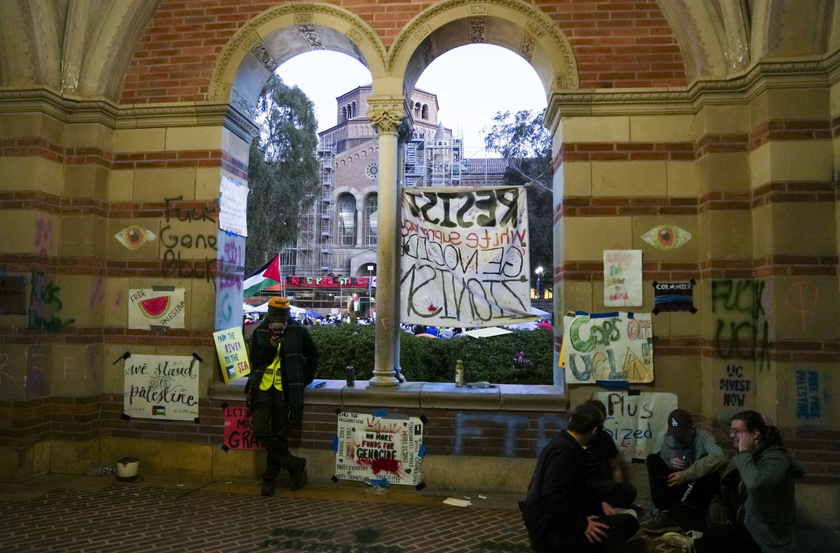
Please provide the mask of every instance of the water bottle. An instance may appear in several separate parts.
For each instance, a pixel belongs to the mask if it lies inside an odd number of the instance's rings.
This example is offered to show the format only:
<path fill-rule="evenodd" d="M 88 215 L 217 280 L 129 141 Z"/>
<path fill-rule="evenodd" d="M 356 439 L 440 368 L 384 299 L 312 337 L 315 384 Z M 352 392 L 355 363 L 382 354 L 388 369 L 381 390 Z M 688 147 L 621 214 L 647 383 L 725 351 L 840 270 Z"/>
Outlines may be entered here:
<path fill-rule="evenodd" d="M 456 362 L 455 373 L 455 383 L 456 387 L 463 387 L 465 383 L 465 371 L 462 360 L 458 359 Z"/>

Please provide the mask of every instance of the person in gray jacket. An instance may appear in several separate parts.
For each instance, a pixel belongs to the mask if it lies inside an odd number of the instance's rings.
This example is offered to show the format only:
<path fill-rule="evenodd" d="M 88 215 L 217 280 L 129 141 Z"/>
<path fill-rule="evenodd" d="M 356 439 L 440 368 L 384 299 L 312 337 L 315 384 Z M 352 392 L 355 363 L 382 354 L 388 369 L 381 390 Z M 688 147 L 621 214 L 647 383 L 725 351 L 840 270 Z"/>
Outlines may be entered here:
<path fill-rule="evenodd" d="M 726 459 L 723 451 L 710 432 L 695 427 L 690 413 L 683 409 L 676 409 L 669 414 L 667 431 L 664 442 L 658 454 L 651 454 L 645 459 L 648 471 L 651 500 L 656 510 L 654 518 L 642 525 L 642 529 L 646 534 L 658 535 L 669 531 L 690 530 L 703 530 L 706 510 L 719 485 L 719 468 L 726 464 Z"/>
<path fill-rule="evenodd" d="M 738 515 L 730 524 L 710 528 L 702 534 L 687 535 L 668 533 L 662 537 L 666 543 L 687 550 L 695 549 L 699 553 L 717 553 L 733 551 L 740 553 L 799 553 L 795 529 L 796 519 L 795 481 L 806 474 L 799 464 L 787 452 L 778 429 L 755 411 L 747 410 L 734 415 L 730 424 L 730 436 L 737 451 L 726 470 L 730 472 L 736 469 L 747 495 L 741 507 L 735 505 Z"/>

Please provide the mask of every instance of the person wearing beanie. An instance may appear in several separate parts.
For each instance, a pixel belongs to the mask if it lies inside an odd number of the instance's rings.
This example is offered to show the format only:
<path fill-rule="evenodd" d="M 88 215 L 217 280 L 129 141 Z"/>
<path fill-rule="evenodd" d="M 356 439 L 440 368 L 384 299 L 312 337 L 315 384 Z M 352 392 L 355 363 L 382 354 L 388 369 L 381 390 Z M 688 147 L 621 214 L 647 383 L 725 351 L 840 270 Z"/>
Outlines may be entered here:
<path fill-rule="evenodd" d="M 682 530 L 703 530 L 705 526 L 705 513 L 719 486 L 719 469 L 727 463 L 723 451 L 710 432 L 695 427 L 690 413 L 683 409 L 675 409 L 668 415 L 666 436 L 659 453 L 650 454 L 646 459 L 651 497 L 655 515 L 651 520 L 642 525 L 643 532 L 653 535 Z"/>
<path fill-rule="evenodd" d="M 250 351 L 252 371 L 246 386 L 247 402 L 252 411 L 255 435 L 267 452 L 266 468 L 263 473 L 261 495 L 270 496 L 275 494 L 276 479 L 282 469 L 290 473 L 290 489 L 295 492 L 305 485 L 306 458 L 293 456 L 288 447 L 289 422 L 301 420 L 305 388 L 315 378 L 318 362 L 318 350 L 307 329 L 290 318 L 291 305 L 287 298 L 275 297 L 270 300 L 266 318 L 253 333 Z"/>
<path fill-rule="evenodd" d="M 632 537 L 639 528 L 638 520 L 631 512 L 609 515 L 603 513 L 599 496 L 587 487 L 586 447 L 601 430 L 601 414 L 595 405 L 585 403 L 572 410 L 567 430 L 563 430 L 541 452 L 527 492 L 526 500 L 521 505 L 523 520 L 528 531 L 532 550 L 538 553 L 587 553 L 601 551 L 603 545 L 625 541 Z"/>

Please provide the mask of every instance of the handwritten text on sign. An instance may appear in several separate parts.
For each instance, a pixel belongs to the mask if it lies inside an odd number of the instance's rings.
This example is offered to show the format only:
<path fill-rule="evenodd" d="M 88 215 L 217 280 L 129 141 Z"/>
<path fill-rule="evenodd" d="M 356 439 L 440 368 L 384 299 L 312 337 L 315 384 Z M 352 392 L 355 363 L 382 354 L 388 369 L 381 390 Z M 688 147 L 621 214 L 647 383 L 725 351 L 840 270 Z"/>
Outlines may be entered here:
<path fill-rule="evenodd" d="M 247 375 L 250 373 L 250 366 L 241 327 L 236 327 L 230 329 L 214 332 L 213 335 L 222 370 L 224 381 L 226 383 Z"/>
<path fill-rule="evenodd" d="M 643 393 L 631 396 L 624 392 L 600 392 L 593 394 L 593 398 L 602 401 L 607 409 L 607 419 L 604 424 L 604 429 L 614 440 L 622 457 L 628 462 L 632 459 L 645 459 L 649 453 L 657 453 L 661 448 L 667 428 L 668 414 L 678 406 L 677 395 L 668 393 Z"/>
<path fill-rule="evenodd" d="M 130 417 L 179 420 L 193 420 L 198 417 L 199 362 L 194 356 L 174 356 L 140 355 L 132 354 L 126 360 L 124 366 L 124 413 Z"/>
<path fill-rule="evenodd" d="M 338 415 L 338 445 L 335 476 L 340 479 L 360 481 L 385 478 L 390 484 L 403 484 L 416 485 L 421 482 L 421 460 L 419 456 L 422 443 L 423 423 L 418 417 L 394 418 L 384 418 L 366 414 L 348 413 L 343 412 Z"/>
<path fill-rule="evenodd" d="M 253 427 L 253 422 L 251 410 L 246 407 L 241 407 L 227 406 L 224 410 L 224 445 L 230 449 L 235 449 L 250 450 L 261 449 L 261 445 L 256 438 Z"/>
<path fill-rule="evenodd" d="M 528 250 L 528 223 L 525 189 L 483 187 L 478 189 L 462 188 L 408 189 L 403 191 L 401 234 L 401 322 L 431 325 L 451 325 L 471 327 L 485 327 L 534 320 L 530 310 L 530 274 Z"/>
<path fill-rule="evenodd" d="M 564 316 L 563 349 L 565 353 L 565 365 L 567 382 L 572 384 L 591 383 L 598 381 L 625 381 L 637 383 L 644 383 L 653 381 L 652 336 L 651 314 L 647 313 L 632 313 L 616 312 L 604 314 L 591 314 L 581 313 Z"/>

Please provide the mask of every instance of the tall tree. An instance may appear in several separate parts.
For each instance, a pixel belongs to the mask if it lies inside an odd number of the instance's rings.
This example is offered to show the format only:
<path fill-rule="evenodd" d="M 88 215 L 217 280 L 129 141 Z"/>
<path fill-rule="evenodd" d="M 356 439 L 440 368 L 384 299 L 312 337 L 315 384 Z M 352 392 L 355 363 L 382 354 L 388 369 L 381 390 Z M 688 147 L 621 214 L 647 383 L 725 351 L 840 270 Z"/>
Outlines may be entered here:
<path fill-rule="evenodd" d="M 248 234 L 246 247 L 245 274 L 251 274 L 279 253 L 283 246 L 294 244 L 298 236 L 301 218 L 312 202 L 319 186 L 319 163 L 316 150 L 318 145 L 317 126 L 313 103 L 300 88 L 287 86 L 278 76 L 273 75 L 266 84 L 259 98 L 257 108 L 262 133 L 251 144 L 249 160 Z"/>
<path fill-rule="evenodd" d="M 507 161 L 508 167 L 504 176 L 505 185 L 527 185 L 530 247 L 530 262 L 532 273 L 538 267 L 544 267 L 542 290 L 551 285 L 553 261 L 553 208 L 551 139 L 549 131 L 542 124 L 545 110 L 539 113 L 524 109 L 512 116 L 510 112 L 497 112 L 492 124 L 484 129 L 486 149 L 499 153 Z"/>

